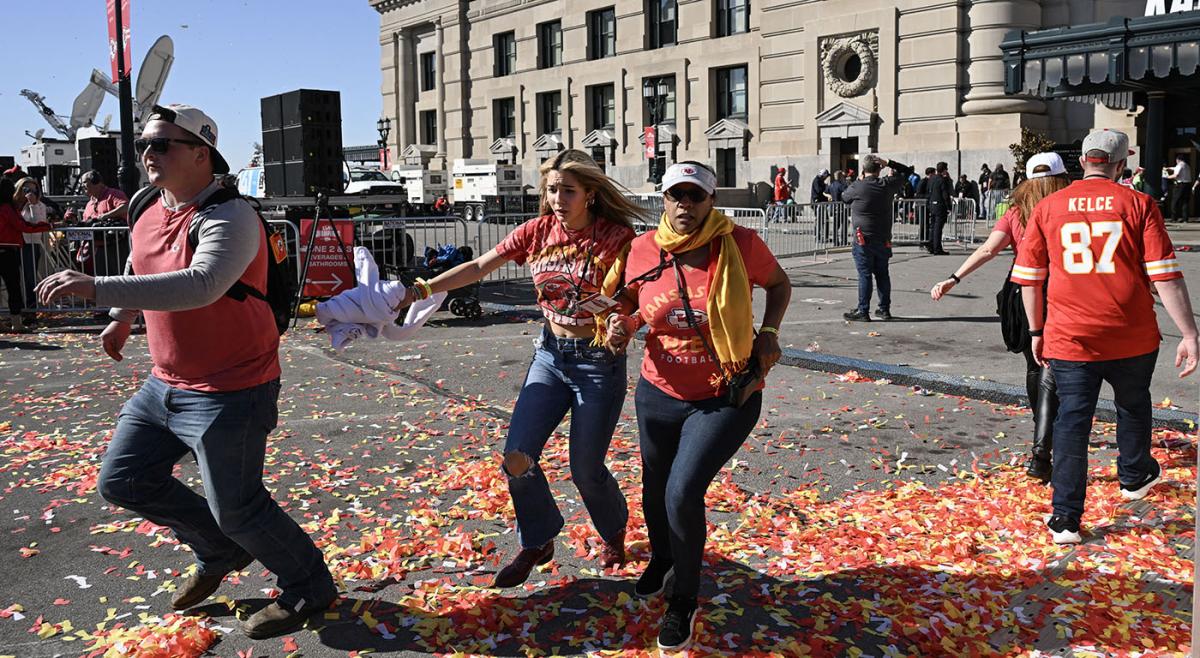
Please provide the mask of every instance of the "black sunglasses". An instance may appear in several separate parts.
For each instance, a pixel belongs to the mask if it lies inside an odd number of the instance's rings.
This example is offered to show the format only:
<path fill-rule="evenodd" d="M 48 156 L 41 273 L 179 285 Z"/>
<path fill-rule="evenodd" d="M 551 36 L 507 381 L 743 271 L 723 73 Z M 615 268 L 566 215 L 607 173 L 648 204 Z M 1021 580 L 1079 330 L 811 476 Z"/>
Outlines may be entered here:
<path fill-rule="evenodd" d="M 695 203 L 701 203 L 708 199 L 710 195 L 705 191 L 698 188 L 694 188 L 690 190 L 673 188 L 663 191 L 664 196 L 672 201 L 677 203 L 682 201 L 686 198 Z"/>
<path fill-rule="evenodd" d="M 176 143 L 194 146 L 207 146 L 203 142 L 192 140 L 185 140 L 161 137 L 147 139 L 143 138 L 135 139 L 134 144 L 135 153 L 144 154 L 147 149 L 151 149 L 154 153 L 163 154 L 168 151 L 171 143 Z"/>

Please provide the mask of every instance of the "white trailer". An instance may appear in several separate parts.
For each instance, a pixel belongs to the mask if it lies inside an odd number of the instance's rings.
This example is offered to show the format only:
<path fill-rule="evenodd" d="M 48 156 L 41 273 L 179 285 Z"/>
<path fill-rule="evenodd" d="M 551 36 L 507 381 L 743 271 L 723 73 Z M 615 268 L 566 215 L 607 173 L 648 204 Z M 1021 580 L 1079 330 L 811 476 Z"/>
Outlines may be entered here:
<path fill-rule="evenodd" d="M 392 168 L 391 175 L 392 180 L 404 185 L 409 203 L 423 211 L 432 212 L 433 205 L 439 196 L 447 194 L 448 190 L 446 174 L 445 170 L 428 170 L 419 165 L 397 165 Z"/>
<path fill-rule="evenodd" d="M 455 159 L 451 173 L 453 182 L 451 200 L 457 210 L 461 208 L 462 217 L 468 221 L 483 219 L 483 202 L 485 196 L 520 196 L 522 192 L 521 166 L 500 164 L 486 160 L 464 159 Z"/>

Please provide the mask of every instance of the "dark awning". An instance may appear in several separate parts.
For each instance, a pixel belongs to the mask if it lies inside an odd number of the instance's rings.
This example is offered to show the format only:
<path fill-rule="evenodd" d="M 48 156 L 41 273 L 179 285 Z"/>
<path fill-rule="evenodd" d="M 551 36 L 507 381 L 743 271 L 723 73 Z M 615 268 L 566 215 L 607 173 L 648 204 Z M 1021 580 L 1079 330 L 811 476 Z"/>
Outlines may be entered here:
<path fill-rule="evenodd" d="M 1006 72 L 1005 88 L 1007 94 L 1026 94 L 1046 98 L 1089 96 L 1131 91 L 1165 91 L 1169 93 L 1195 93 L 1200 83 L 1200 11 L 1132 18 L 1116 17 L 1107 23 L 1033 31 L 1010 31 L 1001 44 Z"/>

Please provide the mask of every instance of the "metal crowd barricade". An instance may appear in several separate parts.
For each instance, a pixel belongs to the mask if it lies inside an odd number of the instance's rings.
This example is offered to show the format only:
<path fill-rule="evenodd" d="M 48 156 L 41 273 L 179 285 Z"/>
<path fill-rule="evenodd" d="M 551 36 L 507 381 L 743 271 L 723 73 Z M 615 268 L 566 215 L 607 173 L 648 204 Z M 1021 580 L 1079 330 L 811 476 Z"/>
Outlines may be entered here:
<path fill-rule="evenodd" d="M 752 229 L 760 233 L 764 232 L 766 228 L 766 222 L 765 211 L 760 208 L 734 207 L 718 207 L 715 209 L 731 218 L 737 225 Z"/>
<path fill-rule="evenodd" d="M 893 219 L 892 241 L 894 245 L 901 245 L 922 244 L 928 242 L 929 219 L 928 214 L 928 205 L 926 199 L 896 199 L 893 208 Z"/>
<path fill-rule="evenodd" d="M 267 221 L 273 233 L 278 233 L 283 235 L 288 254 L 288 273 L 295 281 L 298 287 L 300 283 L 299 278 L 301 269 L 299 261 L 300 250 L 299 237 L 299 228 L 295 223 L 282 219 L 273 219 Z"/>
<path fill-rule="evenodd" d="M 427 249 L 436 249 L 441 245 L 472 246 L 466 223 L 463 219 L 453 216 L 407 217 L 381 216 L 354 218 L 355 245 L 365 247 L 370 251 L 384 278 L 398 279 L 403 270 L 415 267 L 425 256 Z"/>
<path fill-rule="evenodd" d="M 44 249 L 37 247 L 41 254 L 36 271 L 27 277 L 26 264 L 22 258 L 21 280 L 27 284 L 37 282 L 54 272 L 71 269 L 95 276 L 111 276 L 123 274 L 129 251 L 129 229 L 125 226 L 80 226 L 57 229 L 46 234 Z M 100 312 L 108 309 L 97 307 L 93 301 L 74 297 L 66 297 L 48 306 L 40 305 L 35 299 L 25 298 L 25 307 L 41 312 L 78 312 L 83 311 Z M 31 286 L 26 284 L 26 297 Z"/>
<path fill-rule="evenodd" d="M 522 223 L 534 217 L 531 213 L 495 213 L 489 214 L 485 213 L 481 220 L 475 223 L 475 243 L 478 255 L 484 253 L 498 245 L 512 230 Z M 503 282 L 530 279 L 532 275 L 527 265 L 520 265 L 513 261 L 506 261 L 504 265 L 487 275 L 484 280 L 490 282 Z"/>
<path fill-rule="evenodd" d="M 946 236 L 959 243 L 972 244 L 983 239 L 977 232 L 978 216 L 978 207 L 974 199 L 966 198 L 955 198 L 953 202 L 952 211 L 950 219 L 951 225 L 947 227 Z"/>

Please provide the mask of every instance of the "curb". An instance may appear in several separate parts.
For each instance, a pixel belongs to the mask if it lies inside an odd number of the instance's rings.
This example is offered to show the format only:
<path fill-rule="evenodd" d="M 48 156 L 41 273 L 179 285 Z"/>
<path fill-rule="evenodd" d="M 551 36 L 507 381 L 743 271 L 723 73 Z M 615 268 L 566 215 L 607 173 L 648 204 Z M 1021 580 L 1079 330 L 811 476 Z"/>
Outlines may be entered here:
<path fill-rule="evenodd" d="M 926 390 L 996 403 L 1024 406 L 1028 404 L 1026 391 L 1020 387 L 987 380 L 968 378 L 904 366 L 836 355 L 809 352 L 785 347 L 779 364 L 834 374 L 843 374 L 852 370 L 874 379 L 888 379 L 894 384 L 920 387 Z M 1154 408 L 1153 415 L 1155 426 L 1185 431 L 1194 430 L 1198 423 L 1198 414 L 1175 410 Z M 531 317 L 541 317 L 540 312 L 533 307 L 483 303 L 484 308 L 499 312 L 527 314 Z M 1116 411 L 1113 402 L 1107 399 L 1099 399 L 1095 416 L 1104 421 L 1116 421 Z M 637 338 L 642 339 L 645 329 L 638 333 Z"/>

